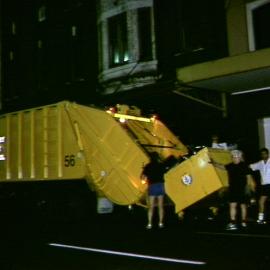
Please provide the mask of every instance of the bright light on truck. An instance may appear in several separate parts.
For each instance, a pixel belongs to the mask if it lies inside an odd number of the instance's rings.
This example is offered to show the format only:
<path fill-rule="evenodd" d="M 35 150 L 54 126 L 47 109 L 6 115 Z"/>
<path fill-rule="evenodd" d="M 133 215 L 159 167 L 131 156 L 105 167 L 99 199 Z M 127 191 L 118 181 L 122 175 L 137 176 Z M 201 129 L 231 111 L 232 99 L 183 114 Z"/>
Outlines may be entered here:
<path fill-rule="evenodd" d="M 142 179 L 141 182 L 143 185 L 147 184 L 147 181 L 144 179 Z"/>
<path fill-rule="evenodd" d="M 157 115 L 153 115 L 151 118 L 151 122 L 152 120 L 153 122 L 158 119 L 158 116 Z"/>
<path fill-rule="evenodd" d="M 198 166 L 201 168 L 203 168 L 207 166 L 208 165 L 208 161 L 204 160 L 206 159 L 201 158 L 199 159 L 198 160 Z"/>
<path fill-rule="evenodd" d="M 146 122 L 151 123 L 149 122 L 154 122 L 157 118 L 157 116 L 155 115 L 150 118 L 143 117 L 139 116 L 131 115 L 123 113 L 118 113 L 116 112 L 120 112 L 116 109 L 118 108 L 112 107 L 105 111 L 113 116 L 113 117 L 118 118 L 121 123 L 123 123 L 127 120 L 132 120 Z M 123 110 L 121 111 L 123 112 Z"/>
<path fill-rule="evenodd" d="M 149 124 L 152 120 L 150 118 L 140 117 L 129 115 L 127 115 L 115 113 L 114 115 L 113 113 L 113 117 L 121 119 L 129 120 L 133 120 L 145 122 L 149 122 Z"/>
<path fill-rule="evenodd" d="M 126 122 L 126 119 L 121 117 L 120 119 L 119 117 L 119 122 L 124 123 Z"/>

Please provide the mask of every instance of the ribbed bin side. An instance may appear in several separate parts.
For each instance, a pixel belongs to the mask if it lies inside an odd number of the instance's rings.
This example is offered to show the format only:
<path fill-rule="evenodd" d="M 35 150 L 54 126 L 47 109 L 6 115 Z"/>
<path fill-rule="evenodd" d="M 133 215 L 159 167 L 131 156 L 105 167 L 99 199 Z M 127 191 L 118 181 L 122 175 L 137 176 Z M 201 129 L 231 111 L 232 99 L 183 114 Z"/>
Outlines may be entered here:
<path fill-rule="evenodd" d="M 82 142 L 83 152 L 85 157 L 88 177 L 87 177 L 89 185 L 94 187 L 94 189 L 115 203 L 125 205 L 138 202 L 144 196 L 147 186 L 143 184 L 140 177 L 142 172 L 143 167 L 149 160 L 148 156 L 144 150 L 140 147 L 121 125 L 120 123 L 107 113 L 105 111 L 76 104 L 70 104 L 68 111 L 73 122 L 78 123 L 78 132 Z"/>
<path fill-rule="evenodd" d="M 175 204 L 175 210 L 177 213 L 195 203 L 201 200 L 216 191 L 227 185 L 227 174 L 226 170 L 213 165 L 212 161 L 220 162 L 218 164 L 228 164 L 230 161 L 230 153 L 227 151 L 216 151 L 208 148 L 204 148 L 195 155 L 184 161 L 173 168 L 165 174 L 165 191 Z"/>
<path fill-rule="evenodd" d="M 7 114 L 0 117 L 0 122 L 1 152 L 3 157 L 0 163 L 0 181 L 4 181 L 49 180 L 83 178 L 85 175 L 85 164 L 81 157 L 76 135 L 65 108 L 66 101 L 60 103 Z"/>

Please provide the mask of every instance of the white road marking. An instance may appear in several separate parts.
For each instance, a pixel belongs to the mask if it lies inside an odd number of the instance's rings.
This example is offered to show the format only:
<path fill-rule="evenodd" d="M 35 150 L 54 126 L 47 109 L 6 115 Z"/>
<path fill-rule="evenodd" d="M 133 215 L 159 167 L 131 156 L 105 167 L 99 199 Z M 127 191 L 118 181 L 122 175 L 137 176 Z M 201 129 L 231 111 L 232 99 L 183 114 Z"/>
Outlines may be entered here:
<path fill-rule="evenodd" d="M 206 263 L 207 262 L 188 260 L 180 259 L 164 257 L 146 255 L 133 253 L 124 252 L 109 250 L 104 249 L 100 249 L 85 247 L 75 246 L 71 245 L 67 245 L 55 243 L 49 243 L 49 246 L 64 248 L 78 250 L 92 252 L 102 253 L 114 255 L 132 257 L 145 259 L 154 260 L 160 261 L 177 263 L 186 264 L 201 265 L 205 265 Z"/>

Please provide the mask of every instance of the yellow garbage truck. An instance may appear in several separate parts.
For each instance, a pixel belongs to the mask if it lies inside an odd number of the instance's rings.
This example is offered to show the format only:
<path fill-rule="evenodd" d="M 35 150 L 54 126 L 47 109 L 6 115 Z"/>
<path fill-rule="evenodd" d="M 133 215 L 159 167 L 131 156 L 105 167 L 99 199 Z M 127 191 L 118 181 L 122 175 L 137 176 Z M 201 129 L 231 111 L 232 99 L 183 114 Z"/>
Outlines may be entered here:
<path fill-rule="evenodd" d="M 5 114 L 0 116 L 0 182 L 14 182 L 78 180 L 85 180 L 91 189 L 95 191 L 99 196 L 104 197 L 116 204 L 123 205 L 140 204 L 144 200 L 148 185 L 141 178 L 143 168 L 150 160 L 150 153 L 155 152 L 164 160 L 172 155 L 180 161 L 167 171 L 165 178 L 165 191 L 174 204 L 176 212 L 180 211 L 210 194 L 227 185 L 227 173 L 215 167 L 209 161 L 214 160 L 224 164 L 230 162 L 230 154 L 226 151 L 204 148 L 195 155 L 189 156 L 188 149 L 161 121 L 154 116 L 144 118 L 137 107 L 118 105 L 114 108 L 102 109 L 92 106 L 81 105 L 74 102 L 63 101 L 53 104 Z"/>

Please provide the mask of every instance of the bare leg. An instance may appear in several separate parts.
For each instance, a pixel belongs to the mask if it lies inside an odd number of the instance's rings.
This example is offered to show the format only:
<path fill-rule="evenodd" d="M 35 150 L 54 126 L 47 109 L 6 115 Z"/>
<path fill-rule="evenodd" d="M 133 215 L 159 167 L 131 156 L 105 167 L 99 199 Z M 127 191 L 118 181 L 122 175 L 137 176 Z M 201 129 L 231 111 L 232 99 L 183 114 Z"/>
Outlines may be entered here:
<path fill-rule="evenodd" d="M 149 196 L 148 201 L 148 225 L 151 226 L 152 226 L 152 222 L 154 211 L 154 207 L 155 197 L 153 196 Z"/>
<path fill-rule="evenodd" d="M 165 196 L 161 195 L 159 196 L 158 197 L 158 201 L 159 217 L 159 225 L 163 226 L 164 214 L 164 197 Z"/>
<path fill-rule="evenodd" d="M 267 198 L 267 196 L 261 196 L 259 200 L 259 213 L 264 213 L 265 209 L 265 205 Z"/>
<path fill-rule="evenodd" d="M 237 221 L 236 220 L 237 208 L 237 203 L 233 202 L 232 201 L 229 205 L 230 220 L 233 222 Z"/>
<path fill-rule="evenodd" d="M 244 222 L 245 223 L 247 219 L 247 205 L 245 204 L 241 204 L 241 216 L 242 222 Z"/>
<path fill-rule="evenodd" d="M 237 210 L 237 203 L 235 202 L 230 202 L 229 204 L 229 208 L 230 222 L 227 226 L 227 230 L 236 230 L 237 228 L 236 222 Z"/>
<path fill-rule="evenodd" d="M 263 221 L 265 217 L 264 216 L 265 209 L 265 205 L 267 198 L 267 196 L 262 195 L 259 200 L 259 208 L 258 219 L 259 221 Z"/>

